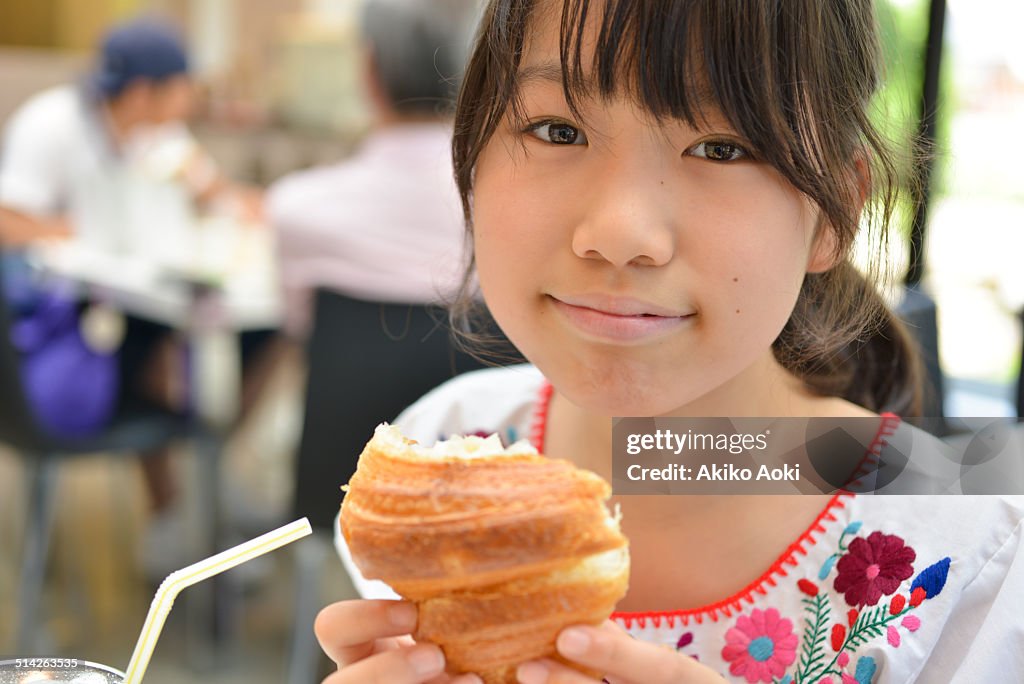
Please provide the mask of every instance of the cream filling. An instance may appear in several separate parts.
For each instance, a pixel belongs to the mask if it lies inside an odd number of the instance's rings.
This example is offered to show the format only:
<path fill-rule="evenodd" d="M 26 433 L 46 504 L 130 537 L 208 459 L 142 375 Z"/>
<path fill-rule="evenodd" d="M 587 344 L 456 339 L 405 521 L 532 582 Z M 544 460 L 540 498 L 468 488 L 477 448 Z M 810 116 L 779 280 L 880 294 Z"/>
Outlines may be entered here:
<path fill-rule="evenodd" d="M 520 440 L 505 449 L 498 434 L 492 434 L 485 438 L 473 435 L 467 436 L 453 436 L 446 440 L 439 441 L 429 447 L 418 444 L 410 444 L 404 437 L 398 427 L 383 422 L 375 428 L 374 439 L 387 449 L 399 451 L 409 449 L 416 455 L 422 457 L 474 459 L 507 456 L 538 455 L 537 450 L 526 440 Z"/>

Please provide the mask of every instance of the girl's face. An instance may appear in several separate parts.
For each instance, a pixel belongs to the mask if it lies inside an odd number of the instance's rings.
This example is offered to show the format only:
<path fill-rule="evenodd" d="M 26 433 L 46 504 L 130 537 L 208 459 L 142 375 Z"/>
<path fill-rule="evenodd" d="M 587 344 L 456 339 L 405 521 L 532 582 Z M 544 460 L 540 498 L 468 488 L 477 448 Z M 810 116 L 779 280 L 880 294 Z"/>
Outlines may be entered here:
<path fill-rule="evenodd" d="M 478 158 L 473 194 L 475 251 L 481 289 L 497 322 L 522 352 L 576 405 L 605 415 L 660 415 L 686 411 L 687 404 L 709 408 L 734 405 L 754 390 L 750 382 L 769 383 L 787 376 L 772 357 L 771 346 L 792 313 L 805 273 L 831 267 L 829 239 L 814 240 L 819 211 L 772 168 L 747 155 L 749 147 L 720 115 L 712 115 L 700 130 L 670 119 L 659 126 L 626 96 L 581 102 L 585 124 L 574 119 L 564 99 L 559 70 L 558 21 L 535 21 L 520 67 L 520 92 L 528 125 L 524 130 L 507 117 Z"/>

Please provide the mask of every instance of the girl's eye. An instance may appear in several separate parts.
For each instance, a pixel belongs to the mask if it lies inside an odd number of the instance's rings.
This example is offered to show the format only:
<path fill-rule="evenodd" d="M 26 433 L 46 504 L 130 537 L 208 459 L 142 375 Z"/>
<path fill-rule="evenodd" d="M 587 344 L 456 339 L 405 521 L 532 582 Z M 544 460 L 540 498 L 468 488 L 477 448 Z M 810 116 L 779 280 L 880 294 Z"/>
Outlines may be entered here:
<path fill-rule="evenodd" d="M 587 138 L 581 130 L 569 124 L 563 122 L 543 121 L 530 125 L 525 131 L 545 142 L 558 145 L 582 145 L 587 143 Z"/>
<path fill-rule="evenodd" d="M 747 150 L 737 144 L 726 141 L 717 141 L 713 140 L 699 143 L 687 151 L 697 157 L 719 162 L 728 162 L 735 161 L 749 156 Z"/>

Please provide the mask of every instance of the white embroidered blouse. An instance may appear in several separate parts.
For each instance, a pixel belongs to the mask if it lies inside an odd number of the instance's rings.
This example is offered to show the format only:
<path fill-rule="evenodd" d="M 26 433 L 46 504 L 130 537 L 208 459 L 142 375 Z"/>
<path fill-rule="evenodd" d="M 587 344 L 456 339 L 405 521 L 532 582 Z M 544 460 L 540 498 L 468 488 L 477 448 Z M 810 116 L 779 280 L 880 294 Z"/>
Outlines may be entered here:
<path fill-rule="evenodd" d="M 1024 682 L 1024 497 L 970 496 L 865 496 L 842 492 L 833 497 L 811 525 L 754 582 L 719 601 L 701 607 L 638 613 L 615 613 L 612 618 L 637 638 L 665 644 L 710 666 L 731 682 L 852 684 Z M 453 434 L 499 433 L 507 445 L 526 436 L 542 452 L 550 386 L 533 366 L 516 366 L 468 373 L 440 386 L 408 409 L 395 421 L 407 436 L 426 444 Z M 884 414 L 872 449 L 876 456 L 901 438 L 934 439 L 891 414 Z M 396 597 L 384 583 L 363 578 L 355 567 L 339 534 L 336 539 L 339 553 L 359 592 L 366 598 Z"/>

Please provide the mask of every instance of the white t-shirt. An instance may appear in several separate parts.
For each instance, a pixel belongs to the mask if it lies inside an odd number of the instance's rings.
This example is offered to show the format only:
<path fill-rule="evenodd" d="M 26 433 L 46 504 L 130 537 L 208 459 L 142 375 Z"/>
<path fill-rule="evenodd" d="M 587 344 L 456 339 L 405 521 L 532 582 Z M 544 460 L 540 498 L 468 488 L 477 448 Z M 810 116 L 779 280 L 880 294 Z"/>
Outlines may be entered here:
<path fill-rule="evenodd" d="M 713 604 L 692 609 L 613 614 L 613 619 L 637 638 L 660 643 L 697 658 L 732 682 L 830 682 L 834 684 L 1024 682 L 1024 513 L 1024 497 L 971 496 L 862 496 L 843 493 L 834 497 L 805 532 L 750 586 Z M 460 376 L 426 395 L 395 420 L 407 436 L 427 444 L 452 433 L 497 432 L 507 440 L 526 436 L 541 446 L 550 387 L 535 368 L 519 366 L 480 371 Z M 353 564 L 342 537 L 336 536 L 338 551 L 359 592 L 367 598 L 396 597 L 384 583 L 363 578 Z M 901 431 L 915 431 L 914 440 L 933 439 L 893 416 L 882 417 L 877 441 L 883 459 L 889 442 L 901 439 Z"/>
<path fill-rule="evenodd" d="M 137 131 L 121 150 L 116 147 L 108 131 L 102 106 L 89 98 L 81 87 L 66 84 L 38 93 L 22 105 L 6 123 L 0 154 L 0 204 L 30 215 L 48 217 L 67 215 L 72 221 L 76 235 L 94 247 L 119 253 L 158 254 L 179 239 L 182 231 L 193 220 L 189 190 L 174 177 L 187 158 L 198 148 L 186 127 L 179 123 L 150 127 Z"/>

